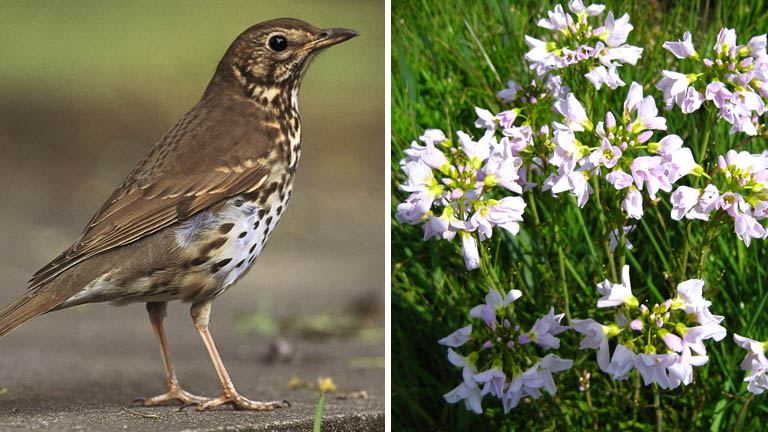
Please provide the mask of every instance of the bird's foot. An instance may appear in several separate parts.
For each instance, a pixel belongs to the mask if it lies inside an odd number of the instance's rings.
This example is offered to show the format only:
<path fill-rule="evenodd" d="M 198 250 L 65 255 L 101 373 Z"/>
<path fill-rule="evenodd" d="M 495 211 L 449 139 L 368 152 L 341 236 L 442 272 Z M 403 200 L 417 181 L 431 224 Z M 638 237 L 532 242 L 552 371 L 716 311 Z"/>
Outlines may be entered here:
<path fill-rule="evenodd" d="M 292 406 L 288 401 L 271 401 L 267 402 L 261 401 L 252 401 L 236 393 L 228 394 L 224 393 L 222 396 L 202 402 L 189 404 L 189 406 L 195 406 L 198 411 L 203 411 L 221 406 L 227 404 L 231 404 L 235 410 L 272 411 L 279 408 L 284 408 Z"/>
<path fill-rule="evenodd" d="M 145 407 L 149 407 L 161 405 L 169 401 L 179 401 L 184 407 L 191 404 L 196 405 L 201 404 L 214 400 L 211 398 L 194 395 L 178 387 L 172 388 L 166 393 L 153 397 L 136 399 L 133 404 L 141 403 L 140 404 Z"/>

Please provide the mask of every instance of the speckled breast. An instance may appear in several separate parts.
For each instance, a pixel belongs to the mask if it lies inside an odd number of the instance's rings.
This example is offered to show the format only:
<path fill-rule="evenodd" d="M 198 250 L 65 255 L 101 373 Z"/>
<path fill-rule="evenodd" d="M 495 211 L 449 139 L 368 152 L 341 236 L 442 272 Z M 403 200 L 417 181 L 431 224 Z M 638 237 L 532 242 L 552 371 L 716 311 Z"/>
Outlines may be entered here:
<path fill-rule="evenodd" d="M 249 201 L 247 196 L 238 196 L 228 199 L 217 212 L 205 211 L 182 223 L 176 233 L 177 241 L 188 257 L 189 269 L 177 284 L 183 287 L 182 300 L 194 302 L 217 296 L 244 275 L 259 255 L 284 212 L 291 195 L 292 184 L 290 183 L 270 194 L 265 200 Z"/>

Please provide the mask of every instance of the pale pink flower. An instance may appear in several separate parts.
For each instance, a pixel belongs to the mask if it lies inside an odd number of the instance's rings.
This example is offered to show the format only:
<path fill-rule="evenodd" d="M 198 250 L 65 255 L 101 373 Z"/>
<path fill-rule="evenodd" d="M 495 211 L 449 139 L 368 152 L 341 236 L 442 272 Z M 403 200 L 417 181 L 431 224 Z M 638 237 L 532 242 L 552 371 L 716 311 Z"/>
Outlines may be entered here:
<path fill-rule="evenodd" d="M 495 115 L 486 109 L 475 107 L 475 111 L 478 117 L 474 124 L 476 128 L 483 128 L 487 131 L 492 132 L 496 130 L 497 124 L 497 119 Z"/>
<path fill-rule="evenodd" d="M 477 243 L 474 237 L 470 234 L 466 232 L 462 232 L 462 248 L 466 266 L 468 270 L 473 270 L 479 267 L 480 263 L 479 252 L 478 253 Z"/>
<path fill-rule="evenodd" d="M 591 131 L 593 128 L 593 124 L 587 117 L 585 109 L 572 93 L 569 93 L 565 99 L 559 99 L 554 105 L 554 110 L 566 118 L 566 124 L 572 131 L 582 131 L 586 130 Z"/>
<path fill-rule="evenodd" d="M 672 353 L 668 354 L 640 354 L 635 357 L 634 362 L 634 366 L 638 371 L 642 377 L 645 385 L 649 385 L 654 382 L 658 383 L 659 387 L 663 389 L 670 388 L 669 376 L 667 374 L 667 368 L 676 362 L 678 358 L 677 354 Z"/>
<path fill-rule="evenodd" d="M 457 330 L 444 338 L 439 340 L 438 343 L 446 346 L 453 347 L 460 347 L 469 340 L 472 330 L 472 324 L 464 327 Z"/>
<path fill-rule="evenodd" d="M 672 53 L 676 57 L 680 59 L 692 57 L 696 57 L 697 54 L 692 43 L 692 39 L 690 31 L 686 31 L 683 36 L 683 40 L 675 42 L 669 41 L 664 42 L 663 47 Z"/>
<path fill-rule="evenodd" d="M 668 183 L 665 178 L 661 175 L 662 173 L 655 169 L 663 163 L 663 158 L 658 156 L 641 156 L 634 159 L 631 165 L 631 173 L 636 186 L 639 190 L 643 190 L 644 185 L 646 186 L 651 199 L 656 199 L 656 194 L 659 190 L 672 191 L 665 183 Z"/>
<path fill-rule="evenodd" d="M 467 134 L 461 131 L 457 131 L 457 135 L 461 146 L 461 150 L 472 160 L 482 162 L 490 156 L 491 143 L 496 137 L 491 133 L 486 133 L 482 138 L 477 141 L 475 141 Z"/>
<path fill-rule="evenodd" d="M 719 55 L 724 51 L 727 53 L 736 48 L 736 33 L 734 29 L 722 28 L 719 33 L 717 39 L 716 43 L 714 47 L 715 52 Z"/>
<path fill-rule="evenodd" d="M 610 353 L 608 341 L 608 336 L 612 330 L 608 327 L 601 324 L 590 318 L 583 320 L 572 320 L 573 329 L 584 336 L 580 343 L 579 349 L 598 349 L 597 359 L 599 367 L 603 370 L 607 372 L 610 364 Z"/>
<path fill-rule="evenodd" d="M 693 356 L 689 349 L 683 349 L 676 362 L 668 367 L 670 388 L 676 388 L 682 383 L 683 385 L 687 385 L 691 383 L 693 379 L 693 366 L 702 366 L 708 362 L 708 356 L 702 355 Z"/>
<path fill-rule="evenodd" d="M 765 230 L 757 220 L 747 213 L 740 213 L 735 217 L 734 222 L 735 232 L 738 238 L 742 240 L 748 248 L 752 238 L 763 238 L 765 235 Z"/>
<path fill-rule="evenodd" d="M 737 344 L 748 351 L 747 355 L 740 365 L 742 370 L 749 372 L 743 381 L 749 382 L 748 391 L 755 394 L 762 394 L 768 387 L 768 377 L 766 373 L 768 370 L 768 360 L 765 355 L 766 344 L 749 338 L 734 334 L 734 339 Z"/>
<path fill-rule="evenodd" d="M 702 192 L 697 189 L 686 186 L 679 186 L 671 196 L 671 202 L 673 206 L 671 216 L 673 220 L 681 220 L 692 209 L 698 204 L 701 193 Z"/>
<path fill-rule="evenodd" d="M 523 88 L 511 80 L 507 80 L 507 88 L 498 92 L 497 92 L 496 96 L 501 99 L 503 103 L 508 103 L 516 99 L 518 94 Z"/>
<path fill-rule="evenodd" d="M 448 140 L 443 131 L 438 129 L 426 129 L 423 135 L 419 137 L 419 141 L 420 140 L 426 144 L 432 144 L 441 143 Z"/>
<path fill-rule="evenodd" d="M 677 103 L 680 107 L 682 112 L 687 114 L 695 111 L 699 109 L 704 101 L 705 101 L 705 97 L 692 86 L 689 86 L 685 92 L 678 95 Z"/>
<path fill-rule="evenodd" d="M 615 380 L 622 380 L 627 378 L 629 372 L 634 366 L 636 355 L 631 349 L 621 344 L 618 344 L 615 349 L 610 363 L 606 371 L 607 372 L 613 375 Z"/>
<path fill-rule="evenodd" d="M 755 60 L 759 61 L 767 57 L 766 50 L 766 44 L 767 38 L 766 34 L 762 34 L 764 35 L 755 36 L 751 38 L 747 45 L 749 55 L 755 58 Z"/>
<path fill-rule="evenodd" d="M 643 216 L 643 208 L 642 204 L 643 200 L 642 195 L 634 186 L 630 186 L 628 190 L 625 198 L 622 202 L 621 207 L 627 214 L 630 218 L 639 219 Z"/>
<path fill-rule="evenodd" d="M 622 155 L 622 152 L 620 148 L 612 145 L 610 141 L 606 138 L 601 138 L 601 146 L 590 154 L 590 162 L 594 165 L 598 166 L 601 165 L 609 169 L 614 167 Z"/>
<path fill-rule="evenodd" d="M 626 84 L 620 79 L 617 71 L 617 67 L 613 66 L 607 68 L 601 64 L 591 69 L 585 76 L 594 86 L 595 88 L 599 90 L 603 84 L 612 89 L 615 89 Z"/>
<path fill-rule="evenodd" d="M 474 382 L 470 383 L 465 381 L 448 393 L 443 396 L 447 403 L 457 403 L 463 400 L 465 402 L 465 406 L 467 410 L 475 412 L 477 414 L 482 414 L 482 408 L 481 404 L 483 396 L 478 386 Z"/>
<path fill-rule="evenodd" d="M 652 96 L 647 96 L 636 105 L 637 117 L 632 126 L 632 132 L 637 133 L 647 129 L 654 130 L 666 130 L 666 118 L 657 115 L 658 113 L 655 102 Z"/>
<path fill-rule="evenodd" d="M 570 0 L 568 4 L 569 8 L 573 13 L 578 14 L 583 14 L 587 16 L 595 16 L 601 14 L 605 8 L 605 5 L 599 4 L 594 4 L 590 5 L 585 8 L 582 0 Z"/>
<path fill-rule="evenodd" d="M 617 61 L 623 63 L 635 65 L 641 56 L 642 56 L 643 48 L 629 45 L 621 45 L 623 46 L 605 48 L 597 51 L 600 52 L 599 59 L 601 63 L 610 69 L 612 69 L 616 75 L 616 79 L 618 79 L 618 75 L 615 71 L 616 67 L 613 61 Z"/>
<path fill-rule="evenodd" d="M 629 15 L 625 14 L 619 18 L 615 20 L 612 11 L 609 11 L 605 23 L 605 33 L 601 37 L 609 47 L 614 47 L 619 46 L 626 42 L 629 33 L 634 27 L 629 23 Z"/>
<path fill-rule="evenodd" d="M 617 190 L 620 190 L 630 186 L 633 182 L 632 176 L 626 173 L 620 169 L 615 169 L 606 175 L 606 180 L 614 186 Z"/>
<path fill-rule="evenodd" d="M 492 368 L 474 375 L 474 380 L 480 384 L 484 384 L 480 395 L 490 394 L 499 398 L 503 397 L 506 378 L 505 374 L 499 368 Z"/>
<path fill-rule="evenodd" d="M 625 265 L 622 269 L 622 284 L 616 284 L 606 280 L 605 280 L 597 285 L 599 293 L 603 295 L 597 302 L 597 306 L 598 308 L 619 306 L 625 304 L 632 306 L 637 306 L 639 301 L 632 295 L 629 274 L 629 266 Z"/>
<path fill-rule="evenodd" d="M 661 80 L 657 83 L 655 87 L 664 93 L 664 101 L 668 110 L 673 106 L 678 95 L 684 95 L 691 81 L 687 75 L 673 71 L 663 70 Z"/>
<path fill-rule="evenodd" d="M 713 81 L 708 84 L 705 91 L 705 96 L 707 100 L 711 100 L 717 108 L 722 108 L 725 103 L 733 97 L 733 93 L 729 91 L 724 83 L 720 81 Z"/>
<path fill-rule="evenodd" d="M 496 312 L 504 309 L 510 304 L 522 296 L 522 292 L 518 290 L 510 290 L 505 297 L 502 298 L 502 296 L 498 291 L 491 289 L 485 298 L 485 304 L 478 305 L 469 310 L 469 317 L 477 319 L 482 319 L 489 327 L 496 328 Z"/>
<path fill-rule="evenodd" d="M 548 19 L 543 18 L 538 21 L 537 25 L 540 27 L 555 31 L 558 31 L 562 33 L 568 33 L 569 22 L 568 15 L 564 11 L 561 5 L 557 4 L 552 11 L 548 11 Z"/>
<path fill-rule="evenodd" d="M 571 191 L 576 196 L 578 206 L 583 207 L 586 203 L 589 197 L 594 191 L 589 184 L 588 179 L 589 174 L 585 171 L 577 170 L 560 176 L 551 188 L 552 193 L 557 194 L 566 191 Z"/>
<path fill-rule="evenodd" d="M 554 315 L 554 308 L 551 306 L 549 313 L 543 317 L 537 319 L 530 331 L 528 332 L 533 342 L 543 347 L 548 348 L 558 349 L 560 345 L 559 339 L 554 336 L 567 330 L 569 327 L 558 325 L 564 316 L 563 314 Z"/>

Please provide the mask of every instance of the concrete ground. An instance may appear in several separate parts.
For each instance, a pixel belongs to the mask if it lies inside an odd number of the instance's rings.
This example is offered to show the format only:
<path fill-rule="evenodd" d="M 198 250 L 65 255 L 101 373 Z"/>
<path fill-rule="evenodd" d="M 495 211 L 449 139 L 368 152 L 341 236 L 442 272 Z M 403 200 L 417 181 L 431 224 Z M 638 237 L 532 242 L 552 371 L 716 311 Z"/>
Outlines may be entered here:
<path fill-rule="evenodd" d="M 58 312 L 36 319 L 4 338 L 0 348 L 0 430 L 99 431 L 103 430 L 194 431 L 224 430 L 241 431 L 294 431 L 311 430 L 319 392 L 308 388 L 288 389 L 288 383 L 294 375 L 303 381 L 316 382 L 318 377 L 330 377 L 339 390 L 328 394 L 324 414 L 323 431 L 348 431 L 383 430 L 383 344 L 351 336 L 339 336 L 310 339 L 302 336 L 288 337 L 293 353 L 288 360 L 267 361 L 271 346 L 265 338 L 239 334 L 233 330 L 236 306 L 223 300 L 214 311 L 212 331 L 231 376 L 240 393 L 255 400 L 288 400 L 292 407 L 271 412 L 244 412 L 225 407 L 206 412 L 198 412 L 192 408 L 181 409 L 176 405 L 149 408 L 129 406 L 135 398 L 164 393 L 164 376 L 157 345 L 141 304 L 117 309 L 106 305 Z M 220 391 L 214 370 L 184 308 L 176 304 L 170 311 L 167 326 L 173 358 L 182 387 L 196 394 L 216 397 Z"/>

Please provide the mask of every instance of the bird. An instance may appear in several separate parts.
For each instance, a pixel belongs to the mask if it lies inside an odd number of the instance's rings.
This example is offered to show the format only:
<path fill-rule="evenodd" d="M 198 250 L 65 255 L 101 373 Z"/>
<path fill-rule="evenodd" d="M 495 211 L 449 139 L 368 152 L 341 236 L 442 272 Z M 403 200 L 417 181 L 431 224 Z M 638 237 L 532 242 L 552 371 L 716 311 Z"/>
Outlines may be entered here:
<path fill-rule="evenodd" d="M 151 148 L 93 216 L 78 239 L 71 246 L 33 275 L 24 294 L 0 311 L 0 337 L 40 314 L 88 303 L 109 302 L 115 305 L 144 302 L 162 353 L 167 391 L 163 394 L 138 400 L 143 406 L 156 406 L 174 400 L 202 411 L 228 404 L 236 409 L 269 411 L 290 405 L 285 401 L 253 401 L 238 393 L 227 372 L 208 329 L 212 302 L 248 272 L 281 218 L 290 198 L 301 148 L 301 135 L 298 96 L 301 81 L 313 59 L 323 50 L 357 36 L 355 31 L 342 28 L 319 29 L 299 19 L 281 18 L 254 24 L 235 38 L 219 62 L 200 100 Z M 212 360 L 223 390 L 219 397 L 197 396 L 182 389 L 174 371 L 163 326 L 168 301 L 190 302 L 190 316 Z"/>

